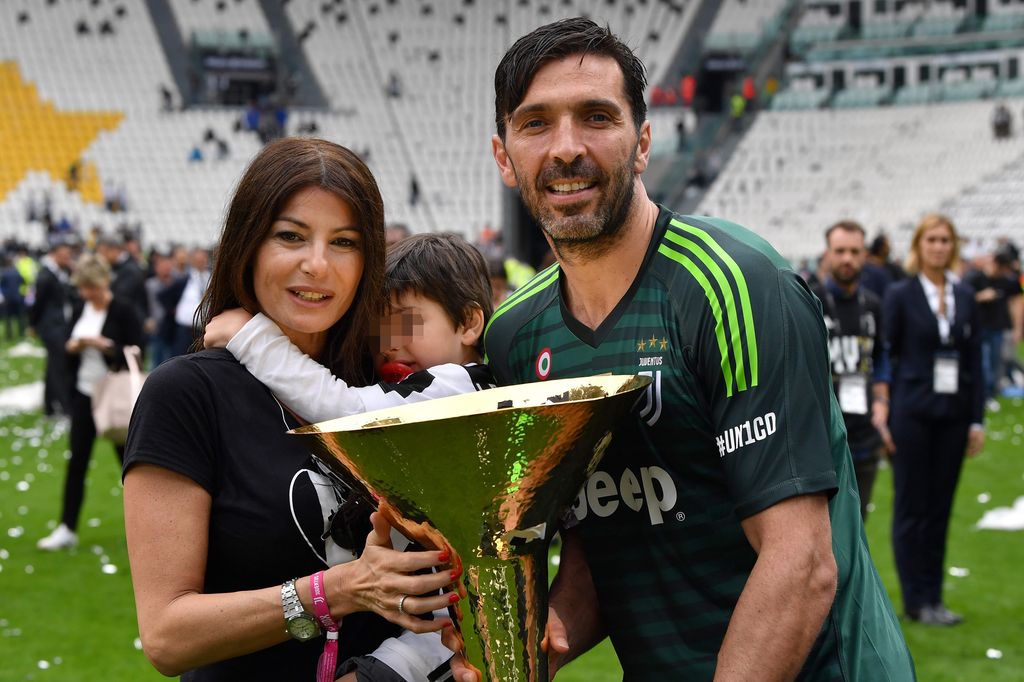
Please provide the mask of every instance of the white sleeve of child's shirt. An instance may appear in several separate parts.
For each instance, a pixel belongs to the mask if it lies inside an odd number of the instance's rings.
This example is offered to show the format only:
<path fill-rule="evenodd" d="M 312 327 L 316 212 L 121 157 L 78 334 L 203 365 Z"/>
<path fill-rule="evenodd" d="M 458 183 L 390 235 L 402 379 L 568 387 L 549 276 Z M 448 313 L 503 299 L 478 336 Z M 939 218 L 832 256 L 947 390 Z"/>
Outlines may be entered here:
<path fill-rule="evenodd" d="M 318 422 L 364 412 L 366 408 L 360 394 L 370 389 L 352 387 L 336 377 L 324 366 L 299 350 L 274 322 L 259 312 L 229 341 L 226 348 L 253 376 L 266 386 L 286 405 L 308 422 Z"/>
<path fill-rule="evenodd" d="M 489 370 L 483 365 L 446 364 L 415 372 L 400 383 L 380 383 L 364 387 L 353 387 L 333 375 L 327 368 L 303 353 L 284 335 L 273 321 L 260 313 L 254 316 L 225 346 L 253 376 L 266 386 L 286 405 L 308 422 L 319 422 L 355 414 L 490 388 L 494 385 Z"/>

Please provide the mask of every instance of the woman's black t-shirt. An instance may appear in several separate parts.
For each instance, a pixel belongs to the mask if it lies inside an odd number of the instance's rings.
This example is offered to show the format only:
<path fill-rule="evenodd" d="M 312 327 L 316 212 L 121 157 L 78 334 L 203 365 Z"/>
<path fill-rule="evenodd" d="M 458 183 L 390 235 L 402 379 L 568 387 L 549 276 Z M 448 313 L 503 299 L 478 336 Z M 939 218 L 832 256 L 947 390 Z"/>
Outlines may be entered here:
<path fill-rule="evenodd" d="M 212 350 L 174 358 L 150 373 L 135 408 L 126 448 L 124 471 L 139 463 L 159 465 L 188 477 L 204 488 L 212 497 L 204 593 L 217 593 L 264 588 L 298 576 L 306 576 L 355 556 L 324 537 L 330 518 L 342 500 L 328 473 L 313 458 L 300 438 L 288 435 L 286 431 L 299 425 L 277 400 L 225 350 Z M 306 642 L 290 641 L 261 651 L 200 668 L 181 676 L 187 682 L 215 680 L 314 680 L 323 639 Z M 346 615 L 339 638 L 339 661 L 373 651 L 384 640 L 401 630 L 373 613 Z M 225 622 L 224 628 L 240 627 L 237 623 Z"/>

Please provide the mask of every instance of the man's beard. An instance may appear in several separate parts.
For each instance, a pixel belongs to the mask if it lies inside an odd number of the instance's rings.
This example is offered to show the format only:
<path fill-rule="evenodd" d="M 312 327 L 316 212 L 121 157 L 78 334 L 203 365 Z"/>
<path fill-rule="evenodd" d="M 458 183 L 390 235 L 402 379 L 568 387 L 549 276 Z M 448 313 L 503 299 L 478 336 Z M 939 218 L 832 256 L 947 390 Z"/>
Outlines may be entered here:
<path fill-rule="evenodd" d="M 835 269 L 830 272 L 832 279 L 838 284 L 844 286 L 848 286 L 858 281 L 860 276 L 860 269 L 854 268 L 849 268 L 847 269 Z M 850 273 L 848 277 L 842 273 Z"/>
<path fill-rule="evenodd" d="M 607 175 L 591 159 L 579 158 L 567 165 L 559 161 L 542 169 L 532 188 L 517 176 L 520 193 L 529 213 L 551 239 L 556 255 L 567 253 L 595 257 L 604 253 L 616 243 L 632 204 L 635 190 L 633 167 L 637 152 L 635 148 L 628 160 Z M 557 211 L 546 203 L 547 186 L 565 178 L 594 182 L 596 187 L 605 189 L 592 213 L 584 213 L 584 204 L 563 206 Z"/>

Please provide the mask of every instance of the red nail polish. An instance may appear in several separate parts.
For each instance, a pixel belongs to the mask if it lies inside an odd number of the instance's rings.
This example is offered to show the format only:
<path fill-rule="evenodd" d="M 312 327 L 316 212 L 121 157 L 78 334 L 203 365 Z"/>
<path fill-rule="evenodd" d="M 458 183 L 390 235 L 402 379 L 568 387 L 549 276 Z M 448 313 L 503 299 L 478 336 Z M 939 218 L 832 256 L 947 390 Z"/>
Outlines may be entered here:
<path fill-rule="evenodd" d="M 458 593 L 451 593 L 449 596 L 449 603 L 453 604 L 459 601 L 459 597 Z"/>
<path fill-rule="evenodd" d="M 450 557 L 450 553 L 447 548 L 439 553 L 438 560 L 441 562 L 447 562 Z"/>
<path fill-rule="evenodd" d="M 454 581 L 458 579 L 459 578 L 461 574 L 461 570 L 453 570 L 450 574 L 450 580 Z"/>

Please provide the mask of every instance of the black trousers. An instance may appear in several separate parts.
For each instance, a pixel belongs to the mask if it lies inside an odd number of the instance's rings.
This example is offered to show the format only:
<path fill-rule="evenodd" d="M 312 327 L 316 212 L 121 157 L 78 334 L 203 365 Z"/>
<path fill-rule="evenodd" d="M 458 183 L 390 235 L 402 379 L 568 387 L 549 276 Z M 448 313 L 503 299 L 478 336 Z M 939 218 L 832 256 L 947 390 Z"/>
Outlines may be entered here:
<path fill-rule="evenodd" d="M 61 521 L 71 530 L 76 530 L 82 505 L 84 500 L 85 484 L 87 472 L 97 434 L 91 407 L 91 398 L 72 387 L 70 419 L 70 433 L 69 437 L 71 456 L 68 465 L 64 490 L 62 516 Z M 115 446 L 115 451 L 123 464 L 124 446 Z"/>
<path fill-rule="evenodd" d="M 942 602 L 941 591 L 944 574 L 943 570 L 949 520 L 954 496 L 963 461 L 969 427 L 969 421 L 956 419 L 934 420 L 893 412 L 890 429 L 897 448 L 892 460 L 894 484 L 893 545 L 896 565 L 901 585 L 905 610 L 912 611 Z"/>
<path fill-rule="evenodd" d="M 65 346 L 67 337 L 59 332 L 55 333 L 40 334 L 47 353 L 44 381 L 44 415 L 70 414 L 69 380 L 67 366 Z"/>

